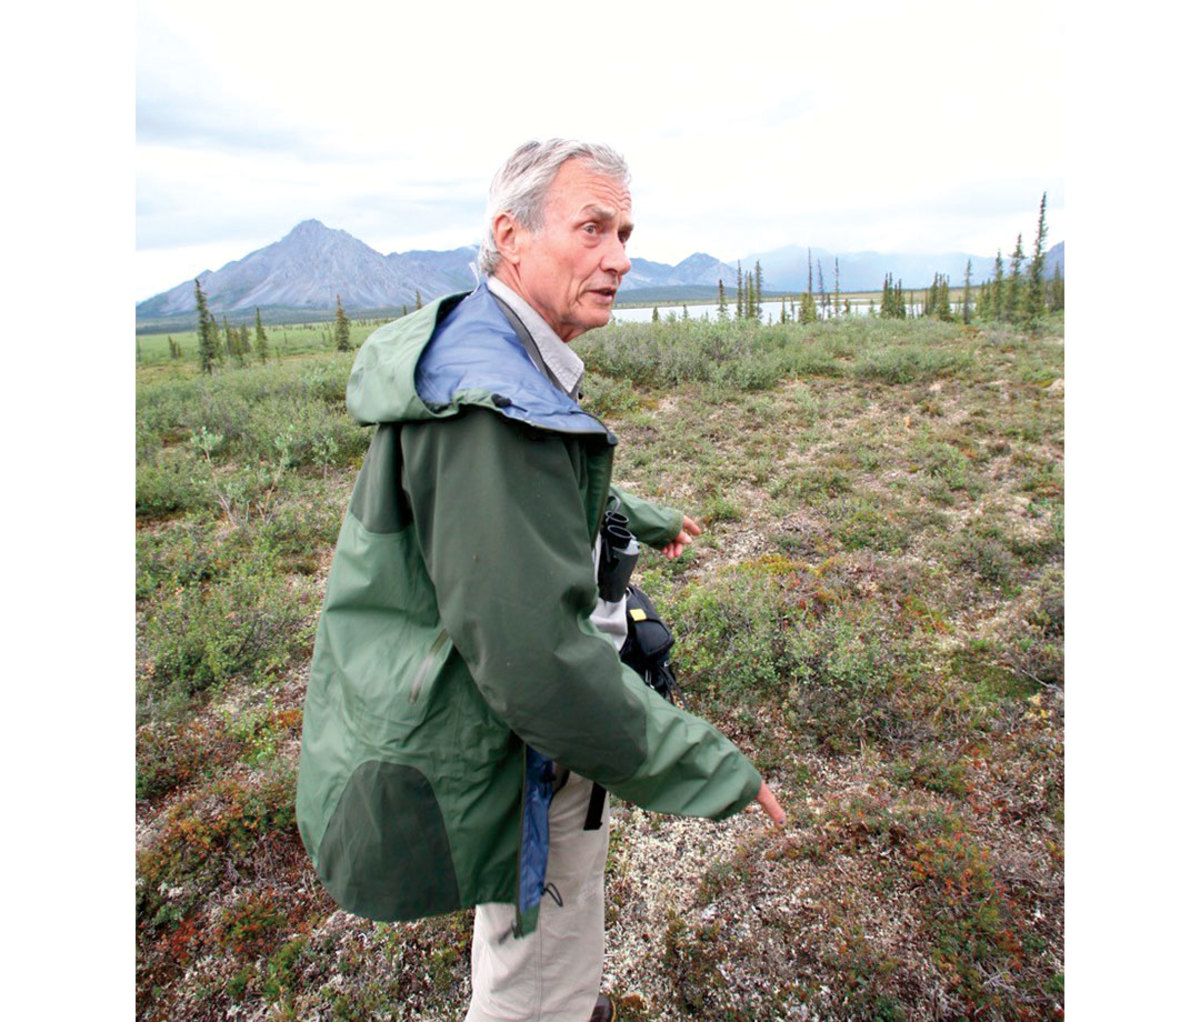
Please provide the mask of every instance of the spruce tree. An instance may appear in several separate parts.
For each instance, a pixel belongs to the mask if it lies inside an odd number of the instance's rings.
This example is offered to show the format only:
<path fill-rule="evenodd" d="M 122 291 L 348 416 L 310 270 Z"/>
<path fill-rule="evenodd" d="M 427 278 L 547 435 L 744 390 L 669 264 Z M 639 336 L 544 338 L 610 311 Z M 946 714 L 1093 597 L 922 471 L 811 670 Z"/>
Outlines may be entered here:
<path fill-rule="evenodd" d="M 1003 306 L 1005 291 L 1005 283 L 1003 263 L 1000 251 L 998 248 L 993 269 L 993 277 L 989 289 L 989 304 L 990 318 L 994 320 L 1003 320 Z"/>
<path fill-rule="evenodd" d="M 1016 322 L 1022 310 L 1022 266 L 1024 259 L 1024 255 L 1022 247 L 1022 236 L 1019 232 L 1016 245 L 1010 257 L 1010 269 L 1008 289 L 1005 301 L 1005 319 L 1009 322 Z"/>
<path fill-rule="evenodd" d="M 936 300 L 936 315 L 939 320 L 945 322 L 951 321 L 953 317 L 950 302 L 949 279 L 947 275 L 941 275 Z"/>
<path fill-rule="evenodd" d="M 819 258 L 817 262 L 818 287 L 820 302 L 820 306 L 822 314 L 822 318 L 827 318 L 828 304 L 828 297 L 825 289 L 822 266 Z"/>
<path fill-rule="evenodd" d="M 839 259 L 835 256 L 834 283 L 834 316 L 839 315 L 841 310 L 840 283 Z"/>
<path fill-rule="evenodd" d="M 723 283 L 723 279 L 718 279 L 718 320 L 722 322 L 727 321 L 729 315 L 727 301 Z"/>
<path fill-rule="evenodd" d="M 736 319 L 741 320 L 745 314 L 743 275 L 740 259 L 737 264 L 736 291 Z"/>
<path fill-rule="evenodd" d="M 244 360 L 242 357 L 239 336 L 237 330 L 229 324 L 227 317 L 223 316 L 223 329 L 225 337 L 225 349 L 230 358 L 239 365 L 244 365 Z"/>
<path fill-rule="evenodd" d="M 760 262 L 756 260 L 754 275 L 755 301 L 754 309 L 756 318 L 761 317 L 762 312 L 763 280 L 762 270 Z"/>
<path fill-rule="evenodd" d="M 1049 286 L 1048 310 L 1052 312 L 1062 311 L 1065 306 L 1065 287 L 1060 265 L 1055 263 L 1054 274 Z"/>
<path fill-rule="evenodd" d="M 269 348 L 267 336 L 262 323 L 260 310 L 256 307 L 255 350 L 259 358 L 261 363 L 265 364 L 269 353 Z"/>
<path fill-rule="evenodd" d="M 423 304 L 421 294 L 418 288 L 415 293 L 415 308 L 418 310 L 422 308 Z"/>
<path fill-rule="evenodd" d="M 816 322 L 817 316 L 816 304 L 811 292 L 805 292 L 801 297 L 800 318 L 802 323 L 807 324 Z"/>
<path fill-rule="evenodd" d="M 215 318 L 215 315 L 210 308 L 208 315 L 209 331 L 212 342 L 212 346 L 216 363 L 222 365 L 224 364 L 224 354 L 223 347 L 221 343 L 221 333 L 220 328 Z"/>
<path fill-rule="evenodd" d="M 1031 322 L 1035 321 L 1045 309 L 1044 267 L 1046 234 L 1046 193 L 1043 192 L 1040 205 L 1036 239 L 1028 272 L 1028 279 L 1025 294 L 1025 318 Z"/>
<path fill-rule="evenodd" d="M 339 294 L 336 299 L 335 340 L 335 349 L 340 352 L 347 352 L 352 350 L 350 338 L 350 323 L 343 309 Z"/>
<path fill-rule="evenodd" d="M 965 270 L 964 283 L 964 287 L 962 299 L 962 320 L 965 325 L 970 323 L 971 310 L 970 306 L 971 302 L 971 277 L 972 265 L 969 259 Z"/>
<path fill-rule="evenodd" d="M 198 359 L 200 371 L 211 375 L 216 357 L 216 342 L 210 329 L 211 315 L 208 309 L 206 297 L 197 278 L 195 282 L 195 295 L 198 323 L 197 329 L 198 341 Z"/>

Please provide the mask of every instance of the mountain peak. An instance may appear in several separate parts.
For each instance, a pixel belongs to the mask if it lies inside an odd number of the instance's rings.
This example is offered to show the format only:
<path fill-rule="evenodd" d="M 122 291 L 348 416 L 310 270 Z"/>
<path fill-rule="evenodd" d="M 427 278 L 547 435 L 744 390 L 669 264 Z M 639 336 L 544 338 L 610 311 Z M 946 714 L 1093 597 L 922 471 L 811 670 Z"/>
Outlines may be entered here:
<path fill-rule="evenodd" d="M 301 236 L 319 232 L 332 232 L 329 228 L 320 221 L 314 218 L 310 218 L 300 222 L 290 231 L 286 237 Z"/>

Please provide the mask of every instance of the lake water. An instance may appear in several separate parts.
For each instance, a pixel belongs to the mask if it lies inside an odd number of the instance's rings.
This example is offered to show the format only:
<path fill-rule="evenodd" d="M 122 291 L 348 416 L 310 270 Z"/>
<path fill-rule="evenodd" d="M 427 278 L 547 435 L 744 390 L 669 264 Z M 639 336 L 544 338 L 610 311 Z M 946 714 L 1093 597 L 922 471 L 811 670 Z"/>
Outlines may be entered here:
<path fill-rule="evenodd" d="M 639 323 L 652 321 L 653 307 L 637 308 L 626 308 L 618 307 L 613 310 L 613 320 L 618 322 Z M 692 319 L 708 319 L 714 321 L 718 319 L 717 303 L 690 303 L 686 305 L 688 317 Z M 781 305 L 780 300 L 768 300 L 764 303 L 761 319 L 764 323 L 777 323 L 780 317 Z M 672 316 L 677 319 L 683 319 L 684 304 L 662 305 L 657 306 L 660 320 L 666 320 Z M 850 299 L 851 315 L 868 315 L 871 305 L 871 300 L 862 301 Z M 923 311 L 923 302 L 915 301 L 912 308 L 918 317 Z M 794 314 L 790 299 L 787 305 L 787 315 L 790 321 Z M 951 303 L 952 311 L 956 314 L 960 312 L 960 303 Z M 735 305 L 729 304 L 729 319 L 734 319 Z M 798 301 L 795 307 L 798 313 L 799 307 Z M 879 307 L 877 302 L 875 306 L 877 313 Z"/>

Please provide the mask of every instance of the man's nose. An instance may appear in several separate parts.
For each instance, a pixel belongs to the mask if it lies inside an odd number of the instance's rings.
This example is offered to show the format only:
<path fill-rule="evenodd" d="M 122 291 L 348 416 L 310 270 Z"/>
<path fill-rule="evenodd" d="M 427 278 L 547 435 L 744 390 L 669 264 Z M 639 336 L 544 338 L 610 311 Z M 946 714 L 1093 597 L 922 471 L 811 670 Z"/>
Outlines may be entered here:
<path fill-rule="evenodd" d="M 626 253 L 624 243 L 614 236 L 606 247 L 601 266 L 605 271 L 614 272 L 621 278 L 631 269 L 631 261 Z"/>

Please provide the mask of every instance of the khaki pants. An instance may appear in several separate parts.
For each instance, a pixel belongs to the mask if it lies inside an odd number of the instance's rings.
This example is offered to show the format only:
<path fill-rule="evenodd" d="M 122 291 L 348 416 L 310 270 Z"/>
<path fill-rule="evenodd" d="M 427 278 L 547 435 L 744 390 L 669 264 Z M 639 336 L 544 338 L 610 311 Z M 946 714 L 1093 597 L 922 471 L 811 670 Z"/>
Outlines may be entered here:
<path fill-rule="evenodd" d="M 606 800 L 599 830 L 583 830 L 593 782 L 571 773 L 562 788 L 555 793 L 549 808 L 549 855 L 546 880 L 548 890 L 556 890 L 562 901 L 561 907 L 550 892 L 543 896 L 536 931 L 520 939 L 511 936 L 515 908 L 510 904 L 487 904 L 476 906 L 472 952 L 472 1000 L 465 1022 L 588 1022 L 599 993 L 604 945 L 604 876 L 609 834 L 609 808 Z"/>

